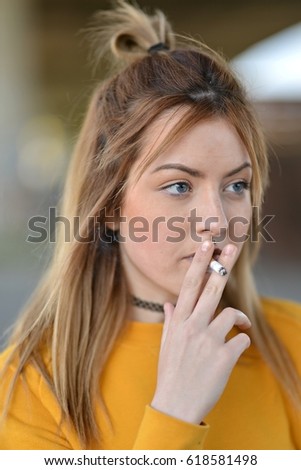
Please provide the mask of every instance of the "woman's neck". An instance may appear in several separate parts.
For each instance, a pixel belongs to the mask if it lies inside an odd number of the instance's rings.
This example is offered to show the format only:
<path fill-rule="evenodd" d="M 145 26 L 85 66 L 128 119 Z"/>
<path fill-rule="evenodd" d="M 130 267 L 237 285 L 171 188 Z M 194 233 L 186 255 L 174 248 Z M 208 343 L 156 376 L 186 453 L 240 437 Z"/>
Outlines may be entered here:
<path fill-rule="evenodd" d="M 133 305 L 129 306 L 130 311 L 129 313 L 129 317 L 132 321 L 146 323 L 163 323 L 164 321 L 164 313 L 160 312 L 152 311 L 140 308 Z"/>

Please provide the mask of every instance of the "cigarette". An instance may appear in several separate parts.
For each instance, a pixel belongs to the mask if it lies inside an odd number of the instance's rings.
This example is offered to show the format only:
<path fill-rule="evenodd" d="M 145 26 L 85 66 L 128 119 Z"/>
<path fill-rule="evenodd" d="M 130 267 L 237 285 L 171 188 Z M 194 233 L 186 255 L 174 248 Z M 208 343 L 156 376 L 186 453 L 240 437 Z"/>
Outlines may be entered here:
<path fill-rule="evenodd" d="M 217 261 L 213 259 L 212 259 L 209 265 L 211 269 L 222 276 L 224 276 L 228 273 L 227 272 L 226 268 Z"/>

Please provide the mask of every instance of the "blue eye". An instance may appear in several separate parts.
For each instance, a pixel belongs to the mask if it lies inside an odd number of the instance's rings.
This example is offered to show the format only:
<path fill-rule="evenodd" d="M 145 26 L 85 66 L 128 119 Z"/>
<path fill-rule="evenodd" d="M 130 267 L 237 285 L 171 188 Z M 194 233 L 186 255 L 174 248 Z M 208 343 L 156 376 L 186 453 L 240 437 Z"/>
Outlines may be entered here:
<path fill-rule="evenodd" d="M 231 193 L 232 192 L 237 194 L 241 194 L 245 191 L 250 189 L 250 184 L 245 181 L 239 181 L 237 182 L 233 183 L 227 187 L 233 189 L 229 189 Z"/>
<path fill-rule="evenodd" d="M 167 191 L 169 194 L 174 195 L 182 195 L 186 193 L 191 191 L 191 186 L 186 182 L 178 182 L 164 187 L 163 189 Z"/>

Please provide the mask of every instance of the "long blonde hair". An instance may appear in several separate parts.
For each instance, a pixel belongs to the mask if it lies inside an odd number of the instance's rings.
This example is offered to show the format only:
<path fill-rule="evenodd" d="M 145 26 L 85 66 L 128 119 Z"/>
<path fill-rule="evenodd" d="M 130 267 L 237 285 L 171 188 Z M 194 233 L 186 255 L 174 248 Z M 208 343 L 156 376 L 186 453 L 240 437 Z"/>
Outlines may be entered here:
<path fill-rule="evenodd" d="M 105 412 L 105 404 L 99 396 L 99 379 L 117 337 L 127 321 L 128 292 L 120 259 L 118 242 L 108 243 L 104 217 L 122 205 L 123 192 L 131 165 L 138 157 L 145 130 L 162 112 L 172 108 L 186 109 L 184 115 L 163 144 L 165 147 L 201 120 L 219 117 L 227 119 L 237 130 L 250 155 L 254 172 L 251 190 L 253 206 L 260 207 L 268 177 L 268 160 L 263 138 L 253 110 L 241 86 L 222 57 L 203 44 L 192 40 L 177 41 L 167 20 L 161 11 L 149 17 L 138 8 L 119 0 L 113 10 L 98 13 L 91 28 L 96 58 L 106 51 L 111 51 L 119 68 L 95 90 L 81 130 L 67 176 L 61 212 L 71 223 L 72 235 L 70 244 L 64 240 L 64 227 L 60 228 L 53 258 L 42 280 L 16 325 L 11 341 L 19 358 L 19 365 L 12 387 L 28 362 L 33 363 L 48 382 L 62 409 L 62 417 L 71 421 L 84 448 L 88 446 L 92 439 L 100 436 L 94 417 L 95 401 L 100 402 Z M 251 272 L 251 259 L 255 256 L 258 244 L 248 240 L 245 245 L 224 293 L 222 302 L 246 312 L 251 319 L 253 339 L 263 356 L 290 396 L 297 402 L 300 398 L 298 376 L 288 355 L 263 317 Z M 42 349 L 46 346 L 51 354 L 51 373 L 45 366 Z M 148 52 L 150 47 L 160 43 L 161 51 Z M 141 171 L 158 154 L 153 154 L 144 162 Z M 255 214 L 252 229 L 256 230 Z"/>

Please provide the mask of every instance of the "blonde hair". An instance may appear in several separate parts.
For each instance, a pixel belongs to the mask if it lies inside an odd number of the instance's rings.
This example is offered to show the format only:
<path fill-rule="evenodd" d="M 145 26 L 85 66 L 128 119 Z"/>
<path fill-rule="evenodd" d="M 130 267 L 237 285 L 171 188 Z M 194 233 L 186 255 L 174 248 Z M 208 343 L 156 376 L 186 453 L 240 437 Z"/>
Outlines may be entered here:
<path fill-rule="evenodd" d="M 52 261 L 41 282 L 18 322 L 11 340 L 20 359 L 11 391 L 15 382 L 28 362 L 33 363 L 48 382 L 62 409 L 62 418 L 72 421 L 83 447 L 88 447 L 93 438 L 100 438 L 93 412 L 97 400 L 106 411 L 104 401 L 98 395 L 99 379 L 117 337 L 127 321 L 128 292 L 120 259 L 118 243 L 106 241 L 105 212 L 111 213 L 122 204 L 122 197 L 131 165 L 137 158 L 143 142 L 144 131 L 163 112 L 172 108 L 184 109 L 185 113 L 162 146 L 167 146 L 191 127 L 202 120 L 220 117 L 227 119 L 237 130 L 250 155 L 254 172 L 251 190 L 253 206 L 261 206 L 264 191 L 268 177 L 268 163 L 264 140 L 252 109 L 241 86 L 222 57 L 203 44 L 192 40 L 177 41 L 167 20 L 161 11 L 150 17 L 137 7 L 119 0 L 113 10 L 98 13 L 89 31 L 93 36 L 95 55 L 100 58 L 100 51 L 111 51 L 121 69 L 98 86 L 91 100 L 77 143 L 67 176 L 61 212 L 71 223 L 73 237 L 70 243 L 65 242 L 62 226 Z M 222 304 L 233 306 L 247 313 L 252 323 L 252 337 L 263 356 L 288 393 L 297 403 L 300 398 L 300 383 L 292 361 L 261 313 L 260 302 L 251 273 L 251 258 L 255 256 L 259 244 L 247 241 L 223 295 Z M 43 347 L 49 348 L 52 361 L 50 373 L 43 360 Z M 149 48 L 161 42 L 169 48 L 149 53 Z M 151 155 L 142 165 L 142 170 L 158 153 Z M 78 239 L 78 233 L 88 241 L 84 243 Z M 75 223 L 75 217 L 80 219 L 79 229 Z M 253 230 L 257 227 L 254 217 Z"/>

